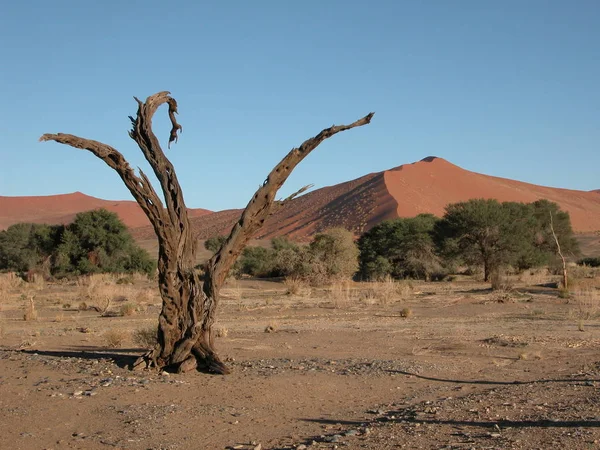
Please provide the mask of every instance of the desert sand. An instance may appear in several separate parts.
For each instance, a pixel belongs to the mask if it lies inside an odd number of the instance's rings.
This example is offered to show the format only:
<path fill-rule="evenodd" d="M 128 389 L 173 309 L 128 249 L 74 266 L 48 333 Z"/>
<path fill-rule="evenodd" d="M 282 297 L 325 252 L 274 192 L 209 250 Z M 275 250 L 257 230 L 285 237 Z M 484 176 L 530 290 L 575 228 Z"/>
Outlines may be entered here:
<path fill-rule="evenodd" d="M 219 376 L 193 372 L 181 375 L 152 371 L 130 371 L 127 367 L 145 348 L 133 338 L 135 331 L 155 326 L 160 304 L 154 281 L 137 278 L 130 284 L 117 284 L 118 278 L 103 277 L 94 282 L 16 284 L 3 286 L 0 319 L 0 448 L 13 450 L 54 449 L 341 449 L 507 449 L 596 449 L 600 441 L 600 385 L 598 276 L 593 281 L 593 290 L 582 291 L 569 300 L 559 298 L 552 276 L 536 273 L 513 280 L 515 290 L 492 293 L 484 283 L 467 278 L 435 283 L 363 283 L 321 288 L 302 287 L 292 295 L 282 282 L 247 280 L 230 282 L 223 291 L 217 326 L 217 348 L 233 371 L 231 375 Z M 100 287 L 113 294 L 113 301 L 104 316 L 92 307 L 102 296 Z M 36 318 L 23 319 L 31 295 L 36 306 Z"/>

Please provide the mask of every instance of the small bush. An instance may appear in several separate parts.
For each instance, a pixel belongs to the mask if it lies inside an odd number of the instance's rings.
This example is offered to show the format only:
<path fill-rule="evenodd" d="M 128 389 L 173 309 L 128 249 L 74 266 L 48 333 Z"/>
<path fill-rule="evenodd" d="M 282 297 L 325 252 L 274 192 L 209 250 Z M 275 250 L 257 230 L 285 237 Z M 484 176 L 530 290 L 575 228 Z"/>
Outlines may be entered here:
<path fill-rule="evenodd" d="M 152 303 L 155 293 L 155 289 L 149 288 L 145 288 L 147 289 L 141 289 L 136 291 L 133 297 L 134 302 L 139 304 L 148 303 Z"/>
<path fill-rule="evenodd" d="M 204 243 L 204 247 L 212 253 L 214 254 L 215 253 L 219 250 L 226 240 L 226 236 L 215 236 L 207 239 Z"/>
<path fill-rule="evenodd" d="M 107 347 L 112 348 L 117 348 L 121 347 L 127 338 L 127 332 L 123 330 L 116 330 L 112 329 L 114 330 L 109 330 L 104 333 L 103 337 Z"/>
<path fill-rule="evenodd" d="M 571 281 L 578 282 L 575 280 L 590 278 L 594 278 L 596 274 L 596 269 L 590 266 L 585 265 L 579 266 L 576 265 L 568 268 L 568 274 Z M 561 268 L 557 275 L 562 275 L 562 268 Z"/>
<path fill-rule="evenodd" d="M 499 270 L 492 272 L 490 279 L 492 290 L 497 291 L 510 291 L 513 287 L 509 281 L 507 276 L 505 272 Z"/>
<path fill-rule="evenodd" d="M 130 285 L 134 284 L 134 280 L 133 277 L 128 275 L 129 276 L 124 276 L 117 279 L 116 282 L 117 285 Z"/>
<path fill-rule="evenodd" d="M 412 310 L 410 308 L 406 307 L 401 310 L 400 311 L 400 317 L 406 318 L 410 318 L 413 314 Z"/>
<path fill-rule="evenodd" d="M 582 286 L 573 291 L 573 296 L 577 305 L 579 318 L 585 320 L 597 318 L 600 311 L 600 291 L 593 286 Z"/>
<path fill-rule="evenodd" d="M 122 316 L 130 316 L 134 315 L 137 311 L 137 309 L 135 305 L 131 303 L 125 303 L 127 304 L 123 304 L 120 308 L 119 311 Z"/>
<path fill-rule="evenodd" d="M 331 288 L 329 292 L 329 296 L 335 308 L 339 308 L 349 303 L 350 299 L 350 283 L 347 281 L 341 281 L 336 283 L 332 284 Z"/>
<path fill-rule="evenodd" d="M 38 290 L 42 290 L 44 289 L 46 285 L 46 281 L 43 275 L 42 274 L 31 270 L 27 272 L 26 277 L 27 283 L 35 289 Z"/>
<path fill-rule="evenodd" d="M 589 257 L 581 259 L 576 263 L 579 265 L 584 265 L 590 267 L 600 267 L 600 257 Z"/>
<path fill-rule="evenodd" d="M 82 303 L 86 303 L 87 308 L 95 310 L 103 315 L 107 313 L 112 301 L 119 295 L 119 289 L 113 284 L 96 284 L 95 282 L 80 287 L 80 297 L 90 302 L 83 301 Z"/>
<path fill-rule="evenodd" d="M 269 325 L 268 324 L 264 330 L 265 333 L 273 333 L 277 331 L 278 329 L 277 323 L 273 322 L 272 321 Z"/>
<path fill-rule="evenodd" d="M 139 345 L 144 348 L 150 349 L 156 346 L 157 342 L 157 326 L 148 326 L 150 327 L 141 328 L 134 331 L 132 336 L 133 342 Z"/>
<path fill-rule="evenodd" d="M 293 277 L 289 277 L 284 280 L 284 283 L 287 289 L 286 291 L 286 295 L 300 295 L 303 291 L 307 287 L 305 282 L 301 278 Z"/>
<path fill-rule="evenodd" d="M 550 276 L 548 272 L 548 269 L 544 267 L 535 269 L 525 270 L 519 275 L 519 281 L 529 286 L 540 285 L 550 282 Z"/>
<path fill-rule="evenodd" d="M 0 274 L 0 290 L 8 290 L 17 288 L 23 284 L 23 280 L 14 272 L 4 273 Z"/>

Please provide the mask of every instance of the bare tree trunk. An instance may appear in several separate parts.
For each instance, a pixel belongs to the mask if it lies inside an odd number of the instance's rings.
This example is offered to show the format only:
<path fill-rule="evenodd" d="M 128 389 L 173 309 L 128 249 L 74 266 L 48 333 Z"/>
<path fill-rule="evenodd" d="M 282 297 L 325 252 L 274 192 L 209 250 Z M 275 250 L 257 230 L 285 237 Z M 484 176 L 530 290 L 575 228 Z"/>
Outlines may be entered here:
<path fill-rule="evenodd" d="M 562 261 L 562 271 L 563 273 L 562 278 L 562 282 L 565 292 L 568 288 L 568 275 L 567 270 L 566 261 L 563 254 L 561 250 L 560 244 L 554 229 L 553 222 L 553 218 L 552 211 L 549 211 L 550 217 L 550 226 L 553 237 L 557 247 L 557 251 Z"/>
<path fill-rule="evenodd" d="M 277 192 L 297 165 L 301 161 L 324 140 L 339 132 L 370 123 L 373 112 L 349 125 L 335 126 L 322 130 L 318 135 L 305 141 L 300 147 L 292 149 L 272 171 L 252 198 L 220 250 L 209 260 L 203 280 L 195 270 L 196 240 L 192 233 L 182 191 L 173 166 L 164 153 L 152 129 L 152 118 L 158 108 L 166 102 L 171 125 L 169 143 L 176 141 L 182 128 L 176 121 L 177 103 L 168 92 L 158 92 L 142 102 L 136 98 L 138 109 L 136 117 L 130 117 L 132 123 L 131 138 L 136 141 L 159 181 L 165 206 L 143 171 L 136 175 L 121 153 L 106 144 L 68 134 L 43 134 L 41 141 L 53 141 L 90 151 L 117 172 L 149 219 L 158 238 L 159 248 L 158 266 L 159 274 L 158 284 L 163 303 L 159 318 L 157 346 L 133 365 L 140 366 L 144 362 L 149 366 L 181 372 L 197 368 L 215 373 L 225 374 L 230 372 L 219 358 L 214 348 L 212 328 L 219 297 L 219 291 L 232 266 L 247 243 L 262 226 L 274 205 Z M 291 196 L 286 201 L 303 192 L 304 188 Z"/>

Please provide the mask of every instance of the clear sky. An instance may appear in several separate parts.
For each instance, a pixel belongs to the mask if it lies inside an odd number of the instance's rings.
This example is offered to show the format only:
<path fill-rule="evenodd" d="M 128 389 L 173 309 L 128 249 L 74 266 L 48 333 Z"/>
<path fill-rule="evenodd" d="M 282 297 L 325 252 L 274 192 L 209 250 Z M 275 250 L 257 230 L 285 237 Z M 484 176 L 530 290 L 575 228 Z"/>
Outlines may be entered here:
<path fill-rule="evenodd" d="M 4 2 L 0 8 L 0 140 L 0 195 L 43 195 L 79 191 L 105 199 L 132 199 L 114 172 L 89 153 L 53 143 L 38 143 L 39 136 L 46 132 L 64 132 L 102 141 L 121 150 L 133 165 L 147 169 L 139 151 L 127 134 L 136 105 L 131 96 L 143 97 L 167 89 L 178 100 L 183 134 L 168 153 L 176 168 L 189 206 L 215 210 L 243 207 L 274 165 L 292 148 L 329 125 L 351 122 L 374 110 L 376 114 L 371 125 L 340 134 L 324 143 L 298 167 L 280 193 L 282 197 L 311 182 L 320 188 L 436 154 L 468 170 L 545 185 L 585 190 L 600 189 L 600 2 L 596 0 L 495 0 L 361 1 L 348 0 L 116 1 L 40 1 Z M 165 110 L 158 111 L 155 122 L 157 135 L 166 143 L 168 126 Z"/>

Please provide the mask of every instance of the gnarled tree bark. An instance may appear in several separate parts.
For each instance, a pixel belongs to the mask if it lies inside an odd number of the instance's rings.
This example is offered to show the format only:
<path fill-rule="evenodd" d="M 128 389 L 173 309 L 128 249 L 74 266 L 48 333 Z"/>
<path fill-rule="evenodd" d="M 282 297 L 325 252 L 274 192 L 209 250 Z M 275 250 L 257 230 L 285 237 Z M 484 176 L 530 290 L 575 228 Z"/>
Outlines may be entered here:
<path fill-rule="evenodd" d="M 222 374 L 230 373 L 219 357 L 214 348 L 212 328 L 218 303 L 219 291 L 229 271 L 250 239 L 262 226 L 276 201 L 275 195 L 297 165 L 324 140 L 340 132 L 370 123 L 373 112 L 349 125 L 333 126 L 323 130 L 317 135 L 305 141 L 300 147 L 292 149 L 272 171 L 250 201 L 222 247 L 208 262 L 202 280 L 195 269 L 196 240 L 192 233 L 182 191 L 173 166 L 163 151 L 152 129 L 152 119 L 157 109 L 166 102 L 171 126 L 169 145 L 176 140 L 183 127 L 176 121 L 177 102 L 165 91 L 149 96 L 144 103 L 134 97 L 138 104 L 136 118 L 130 117 L 133 126 L 128 135 L 137 143 L 158 179 L 164 199 L 165 205 L 141 169 L 138 176 L 120 152 L 106 144 L 68 134 L 43 134 L 40 141 L 53 141 L 91 152 L 116 171 L 149 219 L 158 238 L 159 248 L 158 265 L 160 293 L 163 301 L 159 321 L 157 346 L 137 362 L 133 366 L 145 365 L 180 372 L 196 369 Z M 303 188 L 284 202 L 305 190 Z"/>

